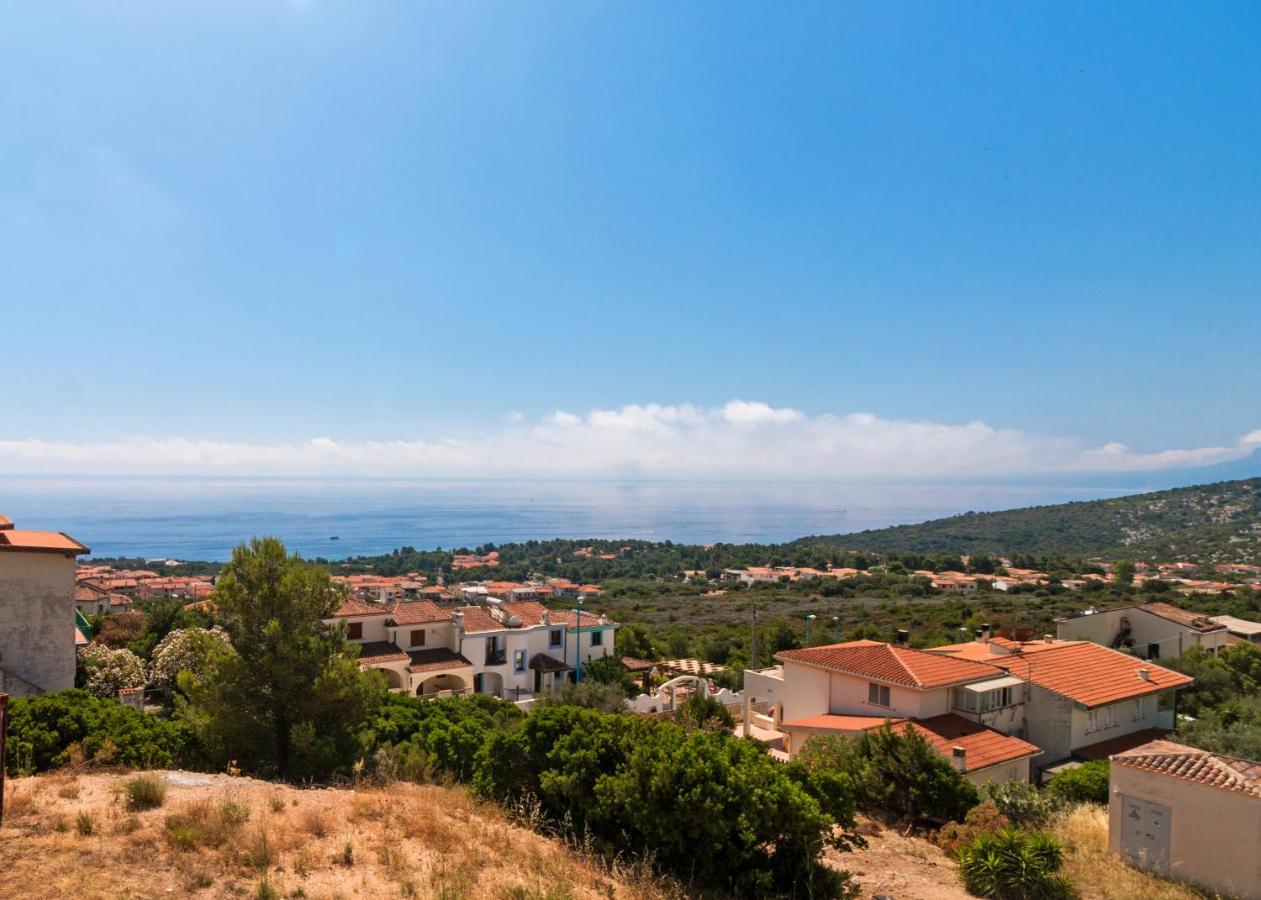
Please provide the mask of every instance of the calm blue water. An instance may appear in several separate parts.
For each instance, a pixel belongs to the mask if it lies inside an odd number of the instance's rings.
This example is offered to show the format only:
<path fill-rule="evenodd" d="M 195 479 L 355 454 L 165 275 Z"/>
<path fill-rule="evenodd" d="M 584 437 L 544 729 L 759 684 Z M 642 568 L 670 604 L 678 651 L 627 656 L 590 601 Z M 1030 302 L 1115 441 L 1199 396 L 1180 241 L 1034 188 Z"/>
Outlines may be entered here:
<path fill-rule="evenodd" d="M 0 510 L 22 527 L 64 531 L 91 547 L 95 555 L 225 560 L 234 545 L 254 535 L 276 535 L 305 556 L 339 557 L 382 553 L 407 544 L 419 549 L 448 548 L 546 538 L 636 538 L 694 543 L 729 542 L 780 542 L 811 534 L 839 533 L 923 521 L 970 510 L 982 511 L 1116 496 L 1134 489 L 992 484 L 714 483 L 394 480 L 59 478 L 0 476 Z"/>

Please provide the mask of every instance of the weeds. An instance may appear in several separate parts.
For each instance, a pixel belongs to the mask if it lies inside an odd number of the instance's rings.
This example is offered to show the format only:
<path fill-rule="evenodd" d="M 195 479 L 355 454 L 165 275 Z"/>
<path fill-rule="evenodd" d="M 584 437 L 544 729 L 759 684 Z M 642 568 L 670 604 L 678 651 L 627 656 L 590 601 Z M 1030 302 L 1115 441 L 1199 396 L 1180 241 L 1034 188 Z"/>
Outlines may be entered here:
<path fill-rule="evenodd" d="M 167 786 L 164 780 L 158 775 L 150 773 L 134 777 L 124 782 L 123 789 L 126 798 L 127 808 L 134 811 L 142 811 L 157 808 L 163 805 L 167 792 Z"/>

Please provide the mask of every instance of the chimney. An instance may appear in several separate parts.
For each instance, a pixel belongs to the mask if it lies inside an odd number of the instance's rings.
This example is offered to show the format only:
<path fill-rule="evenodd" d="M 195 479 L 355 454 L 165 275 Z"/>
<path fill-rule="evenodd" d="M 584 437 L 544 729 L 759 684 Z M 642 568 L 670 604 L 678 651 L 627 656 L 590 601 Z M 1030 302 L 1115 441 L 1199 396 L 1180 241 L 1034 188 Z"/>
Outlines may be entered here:
<path fill-rule="evenodd" d="M 1050 644 L 1053 643 L 1053 636 L 1049 634 L 1044 634 L 1044 643 Z"/>
<path fill-rule="evenodd" d="M 982 641 L 986 643 L 989 643 L 991 636 L 991 625 L 988 623 L 983 623 L 981 627 Z"/>
<path fill-rule="evenodd" d="M 963 746 L 956 745 L 951 748 L 951 764 L 953 768 L 961 774 L 966 771 L 966 750 Z"/>
<path fill-rule="evenodd" d="M 1139 678 L 1145 681 L 1151 681 L 1151 676 L 1150 669 L 1144 667 L 1139 669 L 1137 673 Z"/>
<path fill-rule="evenodd" d="M 976 642 L 984 642 L 984 634 L 982 629 L 976 629 L 974 633 Z"/>
<path fill-rule="evenodd" d="M 902 646 L 906 646 L 909 641 L 909 631 L 904 629 L 899 629 L 896 633 L 895 644 Z"/>
<path fill-rule="evenodd" d="M 542 624 L 545 626 L 550 626 L 550 610 L 545 609 L 542 614 Z"/>

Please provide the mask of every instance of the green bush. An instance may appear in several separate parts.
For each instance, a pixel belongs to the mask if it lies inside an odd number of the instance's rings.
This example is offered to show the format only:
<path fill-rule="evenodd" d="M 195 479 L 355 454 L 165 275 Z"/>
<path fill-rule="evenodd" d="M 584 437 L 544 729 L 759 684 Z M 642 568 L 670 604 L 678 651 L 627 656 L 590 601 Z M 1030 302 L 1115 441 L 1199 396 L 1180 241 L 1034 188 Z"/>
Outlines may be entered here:
<path fill-rule="evenodd" d="M 1001 814 L 1018 827 L 1027 828 L 1040 828 L 1044 826 L 1058 805 L 1054 798 L 1040 791 L 1026 780 L 1007 782 L 991 783 L 985 787 L 985 793 L 994 803 Z"/>
<path fill-rule="evenodd" d="M 1066 900 L 1076 895 L 1070 881 L 1060 873 L 1063 857 L 1060 845 L 1051 837 L 1043 834 L 1022 832 L 1012 826 L 996 832 L 979 834 L 959 848 L 958 856 L 960 875 L 966 889 L 975 896 L 997 900 Z"/>
<path fill-rule="evenodd" d="M 30 774 L 67 764 L 76 753 L 101 762 L 137 768 L 152 767 L 190 766 L 196 763 L 188 731 L 182 725 L 120 704 L 116 700 L 93 697 L 84 690 L 71 689 L 30 698 L 16 698 L 10 702 L 9 742 L 6 755 L 6 768 L 11 775 Z"/>
<path fill-rule="evenodd" d="M 614 713 L 626 711 L 626 693 L 620 685 L 585 680 L 578 684 L 566 682 L 558 688 L 544 691 L 536 702 L 536 706 L 576 706 L 594 709 L 605 712 Z"/>
<path fill-rule="evenodd" d="M 757 744 L 719 733 L 690 731 L 663 720 L 569 706 L 545 706 L 530 714 L 518 727 L 494 732 L 478 756 L 474 784 L 479 793 L 511 806 L 533 805 L 540 821 L 561 826 L 611 858 L 628 851 L 652 857 L 658 866 L 684 880 L 745 896 L 834 896 L 842 890 L 845 876 L 820 865 L 824 846 L 841 843 L 831 835 L 835 824 L 850 828 L 853 820 L 839 821 L 823 809 L 787 768 L 771 759 Z"/>
<path fill-rule="evenodd" d="M 955 851 L 981 834 L 997 832 L 1011 825 L 1011 820 L 1001 812 L 996 803 L 988 798 L 969 810 L 962 823 L 949 822 L 936 834 L 936 843 L 946 851 Z"/>
<path fill-rule="evenodd" d="M 364 741 L 369 747 L 385 748 L 390 761 L 406 764 L 415 773 L 444 773 L 459 781 L 472 781 L 477 753 L 494 732 L 518 723 L 524 716 L 514 705 L 483 694 L 476 694 L 470 697 L 429 700 L 398 694 L 388 694 L 369 723 Z"/>
<path fill-rule="evenodd" d="M 720 731 L 730 731 L 735 725 L 734 717 L 724 704 L 712 698 L 702 696 L 698 693 L 693 693 L 680 705 L 676 713 L 676 722 L 685 727 L 703 730 Z"/>
<path fill-rule="evenodd" d="M 168 787 L 162 777 L 151 772 L 128 779 L 123 785 L 123 790 L 126 798 L 127 808 L 133 811 L 140 811 L 152 809 L 159 807 L 164 803 Z"/>
<path fill-rule="evenodd" d="M 1109 800 L 1109 765 L 1107 761 L 1100 760 L 1086 763 L 1076 768 L 1067 770 L 1053 776 L 1047 787 L 1047 794 L 1056 801 L 1065 804 L 1082 803 L 1108 804 Z"/>
<path fill-rule="evenodd" d="M 814 737 L 807 741 L 798 755 L 801 764 L 815 771 L 831 771 L 846 775 L 853 787 L 858 808 L 889 823 L 913 822 L 918 820 L 959 821 L 980 801 L 976 788 L 966 780 L 914 729 L 886 725 L 881 728 L 863 733 L 854 738 Z"/>

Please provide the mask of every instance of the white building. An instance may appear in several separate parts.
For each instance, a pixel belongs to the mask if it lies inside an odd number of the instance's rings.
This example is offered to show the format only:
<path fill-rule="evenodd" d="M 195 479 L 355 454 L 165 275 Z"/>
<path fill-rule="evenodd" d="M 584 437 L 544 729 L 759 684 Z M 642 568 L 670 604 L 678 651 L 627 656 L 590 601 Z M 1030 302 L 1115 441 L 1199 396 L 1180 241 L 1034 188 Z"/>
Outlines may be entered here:
<path fill-rule="evenodd" d="M 1183 610 L 1164 602 L 1151 602 L 1140 605 L 1093 611 L 1057 621 L 1057 637 L 1067 640 L 1085 640 L 1114 649 L 1124 649 L 1145 659 L 1175 659 L 1188 649 L 1196 646 L 1214 654 L 1227 645 L 1227 627 L 1206 616 Z"/>
<path fill-rule="evenodd" d="M 427 600 L 404 601 L 382 606 L 353 599 L 345 601 L 328 622 L 345 622 L 349 641 L 361 646 L 360 663 L 383 671 L 391 690 L 424 696 L 485 692 L 508 699 L 523 699 L 573 678 L 579 663 L 614 654 L 616 625 L 601 614 L 578 610 L 551 610 L 538 603 L 489 600 L 485 605 L 468 605 L 446 610 Z"/>
<path fill-rule="evenodd" d="M 91 550 L 64 533 L 20 530 L 7 518 L 0 516 L 0 691 L 18 697 L 74 687 L 76 643 L 80 636 L 75 625 L 75 557 Z"/>

